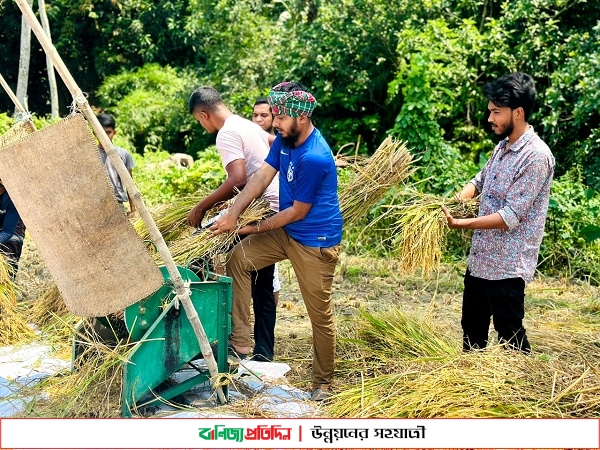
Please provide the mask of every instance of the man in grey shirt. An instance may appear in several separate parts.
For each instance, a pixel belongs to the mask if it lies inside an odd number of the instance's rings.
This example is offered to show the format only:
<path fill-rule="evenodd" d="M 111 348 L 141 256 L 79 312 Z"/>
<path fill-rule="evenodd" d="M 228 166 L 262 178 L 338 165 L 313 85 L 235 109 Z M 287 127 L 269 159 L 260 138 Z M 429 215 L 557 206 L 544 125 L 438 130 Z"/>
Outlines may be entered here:
<path fill-rule="evenodd" d="M 129 216 L 133 215 L 135 211 L 135 205 L 131 202 L 127 192 L 117 171 L 112 162 L 100 144 L 99 145 L 99 153 L 106 170 L 111 183 L 113 187 L 114 194 L 116 199 L 125 214 L 124 202 L 129 202 L 130 211 Z M 103 113 L 97 116 L 98 120 L 104 129 L 111 142 L 116 134 L 116 125 L 114 117 L 111 114 Z M 128 171 L 132 176 L 132 171 L 135 166 L 135 163 L 130 153 L 122 148 L 115 146 L 116 150 Z"/>

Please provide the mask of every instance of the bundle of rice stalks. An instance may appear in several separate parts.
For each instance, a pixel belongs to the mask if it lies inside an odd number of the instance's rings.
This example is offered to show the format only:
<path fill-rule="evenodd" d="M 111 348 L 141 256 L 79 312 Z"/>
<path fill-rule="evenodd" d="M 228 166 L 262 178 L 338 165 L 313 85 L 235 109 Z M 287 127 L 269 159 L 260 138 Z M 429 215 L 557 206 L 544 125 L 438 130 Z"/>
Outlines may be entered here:
<path fill-rule="evenodd" d="M 200 258 L 211 258 L 222 253 L 227 252 L 230 248 L 238 239 L 238 235 L 237 231 L 230 234 L 223 233 L 211 238 L 211 231 L 208 229 L 203 229 L 196 234 L 192 234 L 193 228 L 187 227 L 188 233 L 183 233 L 185 236 L 170 242 L 169 249 L 173 258 L 178 265 L 185 265 L 194 260 Z M 240 215 L 238 219 L 237 229 L 256 222 L 266 217 L 272 213 L 269 203 L 265 198 L 259 197 L 251 202 L 251 203 Z M 210 210 L 206 213 L 207 218 L 213 217 L 221 211 L 224 207 L 220 206 Z M 228 201 L 224 208 L 231 204 L 235 201 L 235 197 Z M 160 254 L 155 254 L 155 258 L 160 259 Z"/>
<path fill-rule="evenodd" d="M 600 417 L 600 373 L 594 366 L 600 353 L 597 348 L 589 357 L 589 362 L 581 355 L 577 355 L 577 345 L 570 344 L 570 352 L 555 358 L 529 356 L 506 350 L 500 345 L 492 346 L 485 350 L 466 354 L 460 352 L 458 338 L 453 349 L 434 327 L 427 324 L 418 325 L 419 319 L 415 318 L 398 320 L 399 312 L 391 310 L 389 314 L 392 327 L 385 325 L 387 313 L 378 313 L 376 321 L 363 319 L 346 330 L 347 337 L 340 340 L 340 352 L 344 352 L 346 346 L 354 354 L 373 356 L 343 363 L 343 385 L 338 387 L 339 393 L 334 396 L 328 412 L 334 417 L 514 417 Z M 411 323 L 410 327 L 400 328 L 405 323 Z M 398 350 L 395 356 L 392 351 L 395 345 Z M 561 338 L 554 333 L 555 341 Z M 391 333 L 387 337 L 380 333 Z"/>
<path fill-rule="evenodd" d="M 196 203 L 208 193 L 199 190 L 191 196 L 182 197 L 175 200 L 168 204 L 158 206 L 150 211 L 156 225 L 165 241 L 175 240 L 188 230 L 187 221 L 187 216 Z M 142 219 L 138 217 L 133 223 L 134 228 L 143 241 L 151 239 L 150 235 Z"/>
<path fill-rule="evenodd" d="M 360 344 L 368 347 L 372 356 L 376 358 L 386 359 L 393 358 L 437 358 L 457 355 L 458 349 L 455 340 L 438 335 L 431 324 L 424 320 L 404 313 L 398 309 L 392 309 L 384 312 L 371 313 L 366 311 L 360 311 L 359 319 L 353 318 Z"/>
<path fill-rule="evenodd" d="M 33 330 L 29 327 L 24 317 L 19 310 L 17 303 L 16 297 L 18 289 L 12 280 L 12 269 L 2 254 L 0 254 L 0 345 L 11 345 L 26 342 L 34 338 Z"/>
<path fill-rule="evenodd" d="M 386 215 L 394 225 L 390 232 L 390 236 L 397 236 L 400 242 L 400 268 L 405 273 L 413 273 L 420 268 L 424 274 L 429 274 L 433 270 L 438 269 L 441 262 L 446 233 L 449 229 L 447 225 L 447 220 L 441 208 L 442 205 L 446 206 L 454 218 L 476 217 L 478 211 L 479 203 L 477 199 L 462 201 L 452 198 L 447 198 L 434 195 L 417 193 L 411 193 L 411 199 L 399 205 L 390 205 Z"/>
<path fill-rule="evenodd" d="M 372 156 L 361 166 L 356 166 L 357 174 L 351 181 L 344 185 L 339 195 L 340 208 L 345 224 L 350 224 L 358 221 L 374 207 L 378 202 L 382 200 L 389 190 L 399 184 L 414 172 L 415 168 L 411 168 L 412 156 L 405 143 L 388 136 Z"/>
<path fill-rule="evenodd" d="M 30 309 L 30 320 L 34 323 L 40 326 L 46 325 L 58 318 L 63 317 L 70 314 L 66 307 L 65 303 L 61 296 L 57 286 L 54 284 L 39 298 L 33 302 L 32 306 Z"/>

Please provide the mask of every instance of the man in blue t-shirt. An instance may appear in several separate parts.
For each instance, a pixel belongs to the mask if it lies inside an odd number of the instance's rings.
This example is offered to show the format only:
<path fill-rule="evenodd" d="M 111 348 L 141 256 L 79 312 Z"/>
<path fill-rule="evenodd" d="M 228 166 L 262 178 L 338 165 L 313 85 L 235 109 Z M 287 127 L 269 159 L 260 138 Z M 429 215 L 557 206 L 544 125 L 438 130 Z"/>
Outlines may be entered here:
<path fill-rule="evenodd" d="M 263 165 L 249 181 L 227 213 L 211 227 L 214 235 L 233 231 L 250 236 L 235 246 L 227 264 L 227 272 L 233 279 L 232 331 L 229 345 L 238 353 L 248 353 L 252 345 L 250 336 L 251 272 L 284 259 L 289 259 L 295 271 L 304 302 L 311 320 L 313 335 L 313 401 L 325 400 L 328 396 L 334 373 L 335 329 L 333 317 L 332 288 L 335 267 L 339 257 L 339 246 L 342 235 L 342 219 L 338 202 L 336 165 L 331 150 L 319 131 L 312 123 L 311 116 L 316 104 L 314 96 L 303 86 L 297 83 L 284 82 L 274 87 L 269 93 L 268 100 L 275 116 L 273 124 L 278 134 Z M 279 188 L 280 212 L 253 225 L 236 230 L 238 216 L 255 198 L 261 194 L 279 172 L 280 176 Z"/>

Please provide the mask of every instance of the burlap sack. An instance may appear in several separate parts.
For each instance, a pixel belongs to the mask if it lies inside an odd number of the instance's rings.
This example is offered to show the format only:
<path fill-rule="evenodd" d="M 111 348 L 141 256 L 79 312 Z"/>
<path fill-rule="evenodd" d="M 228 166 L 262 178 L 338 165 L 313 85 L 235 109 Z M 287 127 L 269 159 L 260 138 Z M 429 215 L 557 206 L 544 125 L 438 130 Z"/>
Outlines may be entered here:
<path fill-rule="evenodd" d="M 69 311 L 84 317 L 103 316 L 120 310 L 152 294 L 163 285 L 163 276 L 118 205 L 92 135 L 83 116 L 74 115 L 0 148 L 0 176 L 57 285 Z"/>

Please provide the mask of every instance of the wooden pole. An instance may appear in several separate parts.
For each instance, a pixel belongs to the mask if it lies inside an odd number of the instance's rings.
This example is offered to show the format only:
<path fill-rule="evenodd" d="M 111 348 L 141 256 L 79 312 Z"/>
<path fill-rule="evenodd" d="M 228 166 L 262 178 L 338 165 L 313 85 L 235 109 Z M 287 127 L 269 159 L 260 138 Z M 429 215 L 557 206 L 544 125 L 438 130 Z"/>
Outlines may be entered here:
<path fill-rule="evenodd" d="M 148 230 L 154 243 L 162 257 L 174 286 L 177 300 L 180 301 L 193 328 L 201 350 L 208 368 L 219 399 L 223 403 L 227 402 L 220 386 L 215 384 L 218 380 L 218 368 L 207 337 L 198 315 L 191 301 L 189 288 L 185 287 L 183 280 L 161 234 L 144 203 L 141 195 L 128 171 L 90 106 L 85 97 L 68 70 L 52 43 L 48 38 L 37 18 L 26 0 L 15 0 L 34 33 L 73 97 L 74 101 L 83 113 L 116 169 Z"/>
<path fill-rule="evenodd" d="M 0 73 L 0 83 L 9 97 L 10 97 L 19 113 L 24 114 L 28 113 L 27 112 L 3 77 Z M 31 129 L 32 131 L 36 131 L 36 128 L 34 124 L 31 119 L 27 118 L 27 124 Z"/>

